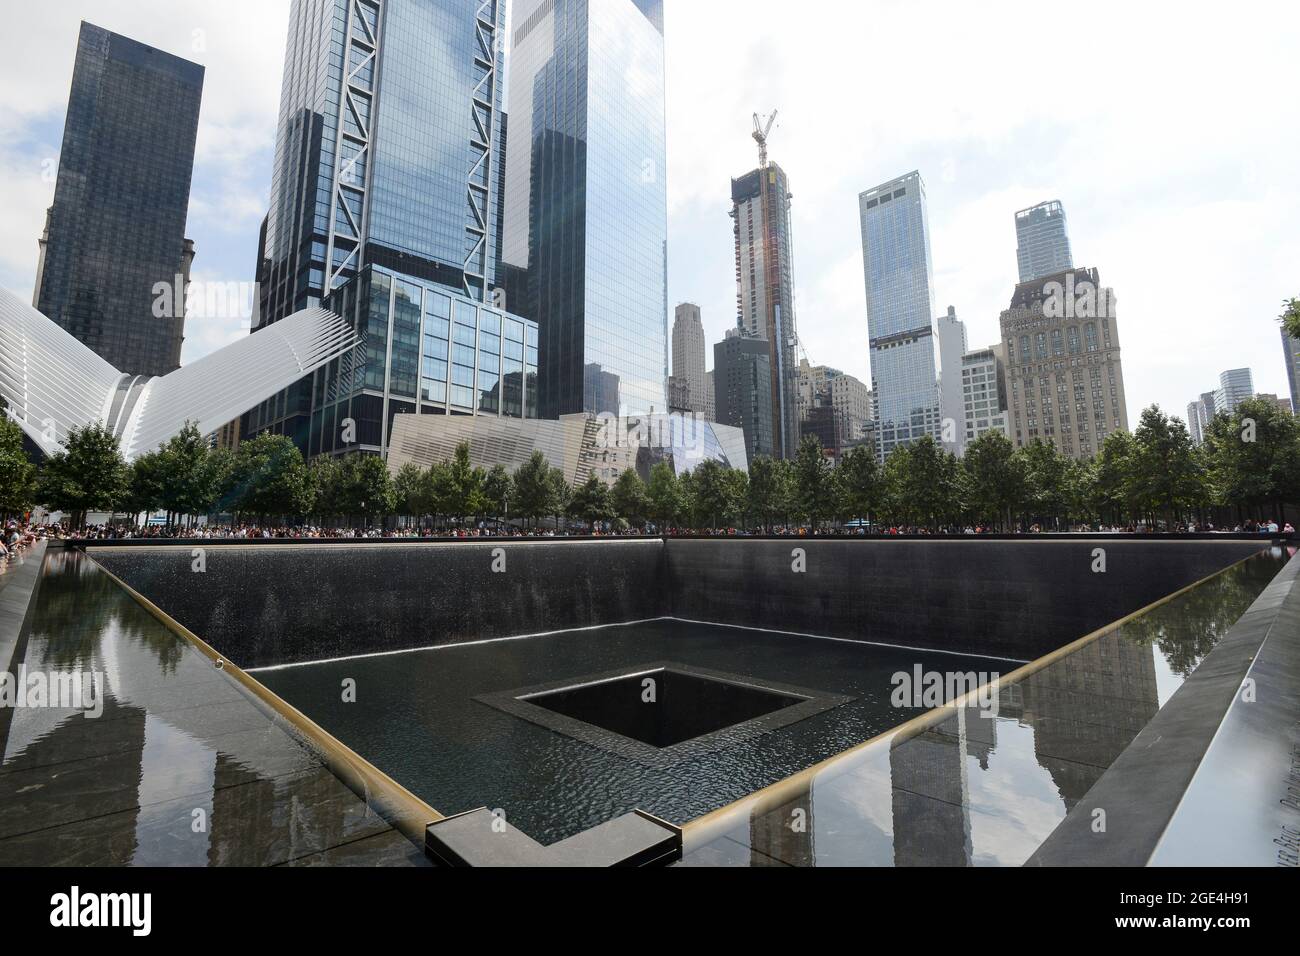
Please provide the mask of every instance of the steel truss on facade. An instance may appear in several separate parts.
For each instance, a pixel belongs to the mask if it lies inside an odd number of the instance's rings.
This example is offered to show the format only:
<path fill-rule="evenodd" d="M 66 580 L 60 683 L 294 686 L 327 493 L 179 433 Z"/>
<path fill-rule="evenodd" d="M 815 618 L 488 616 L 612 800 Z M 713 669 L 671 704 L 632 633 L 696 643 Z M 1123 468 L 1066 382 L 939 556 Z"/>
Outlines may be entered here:
<path fill-rule="evenodd" d="M 161 378 L 123 374 L 55 323 L 7 291 L 0 288 L 0 392 L 8 406 L 7 412 L 43 452 L 56 455 L 71 429 L 102 422 L 117 436 L 123 456 L 129 461 L 160 446 L 192 420 L 206 436 L 330 361 L 350 352 L 359 340 L 345 319 L 323 308 L 307 309 L 268 326 Z"/>

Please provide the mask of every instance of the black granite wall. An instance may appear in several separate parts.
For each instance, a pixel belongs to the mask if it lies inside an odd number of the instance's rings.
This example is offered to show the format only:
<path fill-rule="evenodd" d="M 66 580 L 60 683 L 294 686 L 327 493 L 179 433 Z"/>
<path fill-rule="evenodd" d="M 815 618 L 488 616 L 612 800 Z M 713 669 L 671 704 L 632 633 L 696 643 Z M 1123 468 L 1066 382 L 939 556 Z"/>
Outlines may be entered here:
<path fill-rule="evenodd" d="M 94 558 L 240 666 L 255 667 L 654 618 L 664 616 L 1024 659 L 1039 656 L 1260 550 L 1266 541 L 1067 539 L 1025 540 L 668 539 L 345 545 L 208 546 L 204 573 L 192 571 L 192 546 L 91 548 Z M 1093 573 L 1094 548 L 1106 549 L 1106 573 Z M 493 550 L 505 548 L 506 571 L 493 573 Z M 806 551 L 805 572 L 792 571 L 794 547 Z"/>
<path fill-rule="evenodd" d="M 1030 540 L 669 539 L 666 544 L 670 612 L 680 618 L 1023 659 L 1036 658 L 1260 550 L 1268 541 L 1073 539 Z M 806 571 L 794 573 L 792 549 L 806 551 Z M 1106 573 L 1093 572 L 1095 548 L 1105 549 Z"/>
<path fill-rule="evenodd" d="M 601 542 L 551 541 L 398 545 L 205 547 L 203 573 L 193 571 L 192 546 L 147 548 L 91 548 L 90 553 L 100 563 L 239 666 L 248 668 L 652 618 L 663 614 L 664 570 L 662 541 L 651 539 Z M 493 572 L 494 549 L 504 548 L 505 571 Z"/>

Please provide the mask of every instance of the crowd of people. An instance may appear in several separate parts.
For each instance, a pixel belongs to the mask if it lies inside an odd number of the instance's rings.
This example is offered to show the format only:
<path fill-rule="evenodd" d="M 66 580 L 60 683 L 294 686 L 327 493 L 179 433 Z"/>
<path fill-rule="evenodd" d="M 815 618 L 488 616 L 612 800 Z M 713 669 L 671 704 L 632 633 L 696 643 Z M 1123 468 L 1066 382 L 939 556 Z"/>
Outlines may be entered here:
<path fill-rule="evenodd" d="M 374 539 L 501 538 L 654 535 L 748 537 L 753 536 L 808 537 L 975 535 L 999 534 L 996 528 L 982 525 L 932 528 L 906 525 L 871 526 L 861 523 L 814 530 L 804 525 L 780 525 L 769 528 L 687 528 L 671 527 L 661 530 L 649 523 L 644 529 L 597 524 L 593 527 L 576 524 L 564 527 L 527 527 L 483 521 L 447 528 L 413 525 L 389 527 L 337 527 L 242 524 L 236 525 L 201 524 L 189 528 L 181 524 L 135 527 L 123 524 L 97 524 L 74 530 L 60 524 L 31 524 L 7 523 L 0 538 L 0 565 L 41 538 L 79 541 L 84 540 L 184 539 L 215 540 L 275 539 L 296 540 L 327 539 L 369 540 Z M 1078 525 L 1062 530 L 1074 533 L 1140 534 L 1166 530 L 1176 533 L 1201 533 L 1230 532 L 1266 535 L 1292 535 L 1296 531 L 1290 522 L 1251 519 L 1230 528 L 1218 528 L 1212 523 L 1179 525 L 1167 530 L 1132 526 Z M 1037 534 L 1055 531 L 1033 523 L 1024 534 Z"/>

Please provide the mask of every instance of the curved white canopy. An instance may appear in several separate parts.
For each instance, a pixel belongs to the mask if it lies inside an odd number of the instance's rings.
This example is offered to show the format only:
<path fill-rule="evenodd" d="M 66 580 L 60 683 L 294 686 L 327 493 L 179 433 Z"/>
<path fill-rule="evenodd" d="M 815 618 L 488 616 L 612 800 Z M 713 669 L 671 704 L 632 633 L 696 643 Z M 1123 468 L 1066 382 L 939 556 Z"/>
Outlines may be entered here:
<path fill-rule="evenodd" d="M 196 421 L 201 434 L 209 434 L 352 348 L 360 341 L 345 319 L 323 308 L 309 308 L 272 324 L 168 375 L 153 378 L 123 374 L 42 314 L 7 291 L 0 288 L 0 393 L 9 405 L 8 413 L 46 454 L 56 454 L 69 429 L 103 421 L 112 428 L 128 461 L 155 448 L 180 431 L 187 421 Z"/>

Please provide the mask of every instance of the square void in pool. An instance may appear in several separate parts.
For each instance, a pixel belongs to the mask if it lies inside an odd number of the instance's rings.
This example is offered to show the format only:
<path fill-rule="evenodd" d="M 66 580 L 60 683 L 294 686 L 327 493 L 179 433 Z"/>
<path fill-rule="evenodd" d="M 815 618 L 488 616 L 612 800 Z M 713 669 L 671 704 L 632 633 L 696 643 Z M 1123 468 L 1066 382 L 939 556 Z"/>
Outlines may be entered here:
<path fill-rule="evenodd" d="M 670 662 L 657 662 L 632 669 L 595 674 L 494 694 L 482 695 L 478 699 L 508 713 L 617 754 L 653 765 L 667 766 L 791 724 L 843 704 L 853 698 Z"/>

